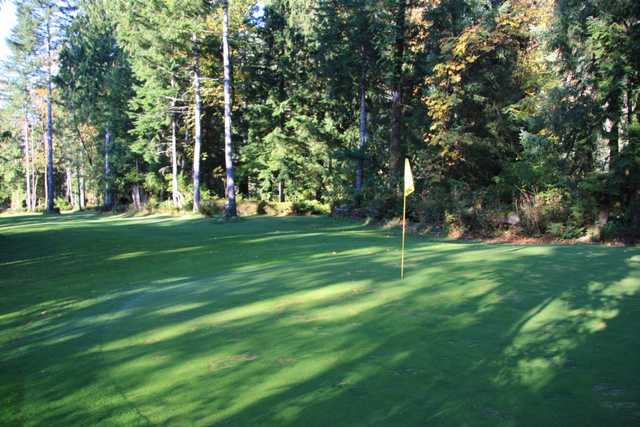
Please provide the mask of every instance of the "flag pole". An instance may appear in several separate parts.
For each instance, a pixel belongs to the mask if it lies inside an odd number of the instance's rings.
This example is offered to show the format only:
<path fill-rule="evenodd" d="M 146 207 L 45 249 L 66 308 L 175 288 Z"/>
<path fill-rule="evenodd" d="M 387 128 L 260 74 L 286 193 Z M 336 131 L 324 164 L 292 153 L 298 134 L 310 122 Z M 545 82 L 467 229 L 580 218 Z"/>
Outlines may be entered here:
<path fill-rule="evenodd" d="M 405 157 L 404 176 L 403 203 L 402 231 L 401 259 L 401 280 L 405 279 L 404 278 L 404 252 L 405 248 L 406 226 L 406 213 L 407 197 L 415 191 L 413 176 L 409 160 Z"/>
<path fill-rule="evenodd" d="M 406 223 L 406 202 L 407 198 L 406 194 L 403 194 L 403 219 L 402 223 L 403 227 L 402 232 L 401 258 L 401 280 L 405 279 L 404 278 L 404 253 L 405 245 Z"/>

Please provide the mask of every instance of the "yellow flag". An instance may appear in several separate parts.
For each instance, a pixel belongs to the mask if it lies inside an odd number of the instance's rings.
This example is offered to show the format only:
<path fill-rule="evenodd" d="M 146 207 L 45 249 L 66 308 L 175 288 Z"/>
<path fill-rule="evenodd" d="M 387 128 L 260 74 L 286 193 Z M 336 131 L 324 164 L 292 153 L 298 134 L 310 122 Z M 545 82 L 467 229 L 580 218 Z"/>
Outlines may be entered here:
<path fill-rule="evenodd" d="M 408 159 L 405 159 L 404 176 L 404 196 L 406 197 L 413 193 L 415 190 L 413 177 L 410 164 Z"/>

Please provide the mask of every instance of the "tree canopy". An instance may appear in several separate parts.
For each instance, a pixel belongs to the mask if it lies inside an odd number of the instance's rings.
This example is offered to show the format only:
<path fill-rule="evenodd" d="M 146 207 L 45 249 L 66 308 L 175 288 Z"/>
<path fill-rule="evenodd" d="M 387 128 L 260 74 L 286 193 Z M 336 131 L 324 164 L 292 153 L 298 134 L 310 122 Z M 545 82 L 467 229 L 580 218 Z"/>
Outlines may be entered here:
<path fill-rule="evenodd" d="M 398 215 L 402 159 L 409 158 L 414 165 L 417 193 L 409 216 L 429 229 L 486 234 L 516 224 L 524 234 L 549 234 L 574 239 L 596 231 L 602 238 L 640 235 L 640 3 L 632 0 L 371 0 L 254 0 L 211 1 L 197 0 L 117 1 L 91 0 L 17 0 L 17 22 L 10 37 L 11 55 L 4 64 L 0 151 L 1 201 L 12 208 L 34 210 L 55 202 L 59 207 L 152 208 L 205 210 L 218 199 L 227 199 L 227 215 L 235 215 L 235 199 L 326 205 L 355 216 L 389 218 Z"/>

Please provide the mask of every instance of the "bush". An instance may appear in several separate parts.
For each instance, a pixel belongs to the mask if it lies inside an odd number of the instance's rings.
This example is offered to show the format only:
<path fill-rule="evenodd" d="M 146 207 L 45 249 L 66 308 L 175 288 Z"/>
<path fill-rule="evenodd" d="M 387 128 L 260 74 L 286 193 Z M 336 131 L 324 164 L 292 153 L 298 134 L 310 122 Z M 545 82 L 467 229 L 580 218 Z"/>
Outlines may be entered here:
<path fill-rule="evenodd" d="M 577 239 L 583 237 L 587 232 L 586 228 L 581 226 L 577 226 L 569 224 L 564 228 L 561 238 L 564 239 Z"/>
<path fill-rule="evenodd" d="M 267 214 L 267 212 L 268 202 L 262 200 L 258 202 L 257 209 L 256 213 L 259 215 L 263 215 Z"/>
<path fill-rule="evenodd" d="M 241 200 L 237 202 L 237 212 L 239 216 L 248 216 L 255 215 L 259 214 L 260 206 L 261 202 L 246 200 Z"/>
<path fill-rule="evenodd" d="M 601 240 L 606 241 L 619 241 L 629 243 L 633 243 L 640 240 L 640 233 L 632 224 L 618 220 L 612 220 L 601 228 Z"/>
<path fill-rule="evenodd" d="M 431 225 L 438 224 L 442 224 L 445 218 L 445 214 L 447 210 L 446 204 L 441 199 L 428 199 L 419 201 L 415 210 L 416 217 L 421 223 Z"/>
<path fill-rule="evenodd" d="M 199 208 L 199 212 L 203 215 L 207 217 L 212 217 L 218 215 L 224 214 L 224 206 L 221 207 L 219 203 L 214 200 L 208 200 L 206 201 L 201 201 Z"/>
<path fill-rule="evenodd" d="M 72 210 L 73 208 L 72 204 L 71 204 L 63 197 L 56 197 L 55 200 L 55 206 L 59 208 L 60 210 L 65 211 Z"/>
<path fill-rule="evenodd" d="M 529 235 L 539 235 L 547 232 L 551 223 L 566 223 L 568 218 L 568 196 L 559 189 L 551 189 L 544 192 L 532 193 L 523 193 L 520 198 L 516 201 L 516 210 L 522 220 L 523 231 Z"/>
<path fill-rule="evenodd" d="M 314 200 L 308 201 L 301 201 L 295 202 L 291 204 L 291 215 L 328 215 L 330 212 L 330 207 L 318 201 Z"/>
<path fill-rule="evenodd" d="M 264 214 L 272 216 L 276 216 L 291 215 L 292 211 L 291 206 L 293 205 L 289 202 L 264 202 L 266 203 L 262 206 L 264 210 Z"/>
<path fill-rule="evenodd" d="M 381 220 L 387 218 L 393 218 L 402 216 L 402 209 L 403 203 L 401 197 L 389 194 L 382 195 L 378 198 L 365 202 L 364 207 L 368 216 L 377 220 Z"/>

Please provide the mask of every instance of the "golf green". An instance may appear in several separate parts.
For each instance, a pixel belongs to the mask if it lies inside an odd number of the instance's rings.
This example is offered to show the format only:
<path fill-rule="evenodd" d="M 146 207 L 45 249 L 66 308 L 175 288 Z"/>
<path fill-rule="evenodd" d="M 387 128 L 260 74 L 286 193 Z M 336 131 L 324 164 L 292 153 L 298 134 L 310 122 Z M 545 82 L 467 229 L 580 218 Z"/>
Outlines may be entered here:
<path fill-rule="evenodd" d="M 0 425 L 105 425 L 356 426 L 597 426 L 640 425 L 640 249 L 593 246 L 523 246 L 408 239 L 405 281 L 399 280 L 400 233 L 354 222 L 315 217 L 254 217 L 227 223 L 196 217 L 142 217 L 104 216 L 87 213 L 58 216 L 0 216 Z"/>

